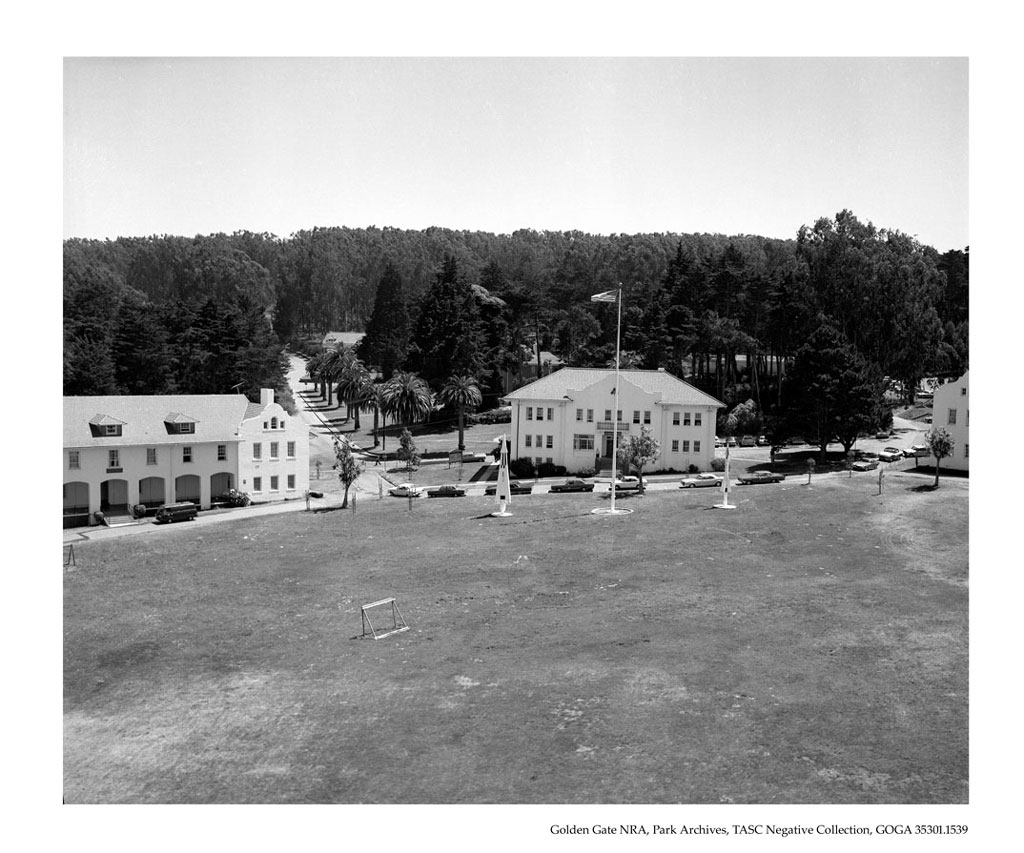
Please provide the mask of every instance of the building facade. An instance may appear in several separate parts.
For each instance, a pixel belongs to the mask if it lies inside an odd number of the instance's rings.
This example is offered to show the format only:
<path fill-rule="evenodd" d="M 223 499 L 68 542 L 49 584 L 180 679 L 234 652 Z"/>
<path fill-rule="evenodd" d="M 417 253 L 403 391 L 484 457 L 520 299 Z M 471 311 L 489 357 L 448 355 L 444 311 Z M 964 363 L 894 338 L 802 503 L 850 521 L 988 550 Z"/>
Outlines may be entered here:
<path fill-rule="evenodd" d="M 90 523 L 98 510 L 111 515 L 125 514 L 138 503 L 150 509 L 169 503 L 189 500 L 204 508 L 232 489 L 247 492 L 255 503 L 301 497 L 309 487 L 309 428 L 300 418 L 291 416 L 275 401 L 272 389 L 262 389 L 259 403 L 252 403 L 244 395 L 183 395 L 64 397 L 63 497 L 65 527 Z"/>
<path fill-rule="evenodd" d="M 617 432 L 619 445 L 646 427 L 661 446 L 661 455 L 648 469 L 686 471 L 692 464 L 701 470 L 709 470 L 715 453 L 714 442 L 717 410 L 724 404 L 704 392 L 662 370 L 620 370 L 617 405 L 614 370 L 599 368 L 564 368 L 505 395 L 504 401 L 511 405 L 510 455 L 514 458 L 530 458 L 537 464 L 548 462 L 565 467 L 571 473 L 611 466 L 613 432 Z"/>
<path fill-rule="evenodd" d="M 941 461 L 941 467 L 965 471 L 969 471 L 969 371 L 958 379 L 938 386 L 934 391 L 932 414 L 932 426 L 941 426 L 947 430 L 954 442 L 953 453 Z"/>

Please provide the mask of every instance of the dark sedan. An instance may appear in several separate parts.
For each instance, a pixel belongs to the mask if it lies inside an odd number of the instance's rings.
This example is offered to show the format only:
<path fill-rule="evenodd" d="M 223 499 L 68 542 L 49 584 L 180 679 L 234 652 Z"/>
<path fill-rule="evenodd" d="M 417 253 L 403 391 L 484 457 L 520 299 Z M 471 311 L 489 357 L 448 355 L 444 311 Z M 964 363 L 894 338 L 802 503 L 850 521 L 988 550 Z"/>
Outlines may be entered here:
<path fill-rule="evenodd" d="M 428 490 L 427 494 L 429 498 L 448 497 L 464 497 L 466 494 L 466 490 L 455 486 L 447 485 Z"/>
<path fill-rule="evenodd" d="M 549 490 L 552 493 L 579 492 L 593 492 L 594 488 L 594 484 L 577 478 L 569 478 L 563 483 L 552 485 Z"/>
<path fill-rule="evenodd" d="M 776 483 L 785 480 L 785 475 L 764 471 L 758 471 L 738 477 L 738 483 L 743 484 Z"/>
<path fill-rule="evenodd" d="M 523 485 L 519 480 L 510 479 L 509 484 L 510 494 L 514 495 L 521 494 L 532 494 L 532 485 Z M 493 496 L 497 493 L 497 484 L 491 484 L 486 487 L 484 495 Z"/>

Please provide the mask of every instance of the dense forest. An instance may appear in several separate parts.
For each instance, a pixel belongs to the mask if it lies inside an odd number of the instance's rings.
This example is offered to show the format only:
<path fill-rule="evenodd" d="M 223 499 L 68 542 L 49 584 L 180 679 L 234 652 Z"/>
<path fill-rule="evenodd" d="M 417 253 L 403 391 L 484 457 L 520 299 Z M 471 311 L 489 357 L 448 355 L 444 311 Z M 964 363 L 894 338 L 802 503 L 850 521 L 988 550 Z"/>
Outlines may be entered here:
<path fill-rule="evenodd" d="M 358 352 L 348 355 L 387 378 L 398 371 L 417 374 L 437 392 L 452 376 L 473 376 L 487 404 L 496 401 L 502 374 L 518 366 L 536 343 L 572 366 L 605 365 L 615 360 L 616 306 L 589 302 L 593 293 L 622 287 L 622 365 L 665 369 L 689 379 L 765 429 L 831 437 L 884 420 L 881 393 L 894 388 L 908 394 L 927 375 L 961 373 L 968 363 L 968 249 L 939 253 L 898 231 L 877 228 L 846 211 L 802 227 L 793 240 L 705 234 L 600 235 L 522 230 L 506 235 L 430 228 L 425 230 L 318 228 L 284 237 L 251 233 L 64 241 L 64 394 L 257 393 L 259 387 L 285 388 L 283 345 L 297 347 L 332 330 L 367 331 Z"/>

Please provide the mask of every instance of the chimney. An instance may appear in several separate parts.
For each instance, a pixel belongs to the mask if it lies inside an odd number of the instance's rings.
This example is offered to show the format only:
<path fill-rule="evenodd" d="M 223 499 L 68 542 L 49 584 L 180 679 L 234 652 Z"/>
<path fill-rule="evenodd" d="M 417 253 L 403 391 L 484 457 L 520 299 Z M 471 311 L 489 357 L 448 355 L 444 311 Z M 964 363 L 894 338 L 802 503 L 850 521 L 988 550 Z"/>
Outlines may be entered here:
<path fill-rule="evenodd" d="M 260 391 L 260 402 L 261 406 L 265 407 L 275 402 L 274 401 L 275 393 L 273 389 L 262 388 Z"/>

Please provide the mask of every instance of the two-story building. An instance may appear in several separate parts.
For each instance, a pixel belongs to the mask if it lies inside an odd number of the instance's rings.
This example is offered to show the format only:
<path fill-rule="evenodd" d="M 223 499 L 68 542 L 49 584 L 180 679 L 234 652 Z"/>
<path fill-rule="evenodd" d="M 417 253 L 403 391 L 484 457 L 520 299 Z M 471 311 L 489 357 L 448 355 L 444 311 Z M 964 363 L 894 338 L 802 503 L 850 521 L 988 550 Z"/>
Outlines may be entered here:
<path fill-rule="evenodd" d="M 620 444 L 646 426 L 661 446 L 661 455 L 649 469 L 685 471 L 692 465 L 707 471 L 715 454 L 714 441 L 717 410 L 725 404 L 663 370 L 620 370 L 617 399 L 615 393 L 616 378 L 614 369 L 566 367 L 507 394 L 503 399 L 512 407 L 510 447 L 511 458 L 532 458 L 536 464 L 547 462 L 566 467 L 571 473 L 610 465 L 614 432 Z"/>
<path fill-rule="evenodd" d="M 128 513 L 129 507 L 141 504 L 149 508 L 186 500 L 205 508 L 233 488 L 248 493 L 255 503 L 299 497 L 309 488 L 309 431 L 303 419 L 291 416 L 274 399 L 273 389 L 262 389 L 259 403 L 250 402 L 244 395 L 173 395 L 64 397 L 63 495 L 65 527 L 87 524 L 97 510 L 114 515 Z"/>
<path fill-rule="evenodd" d="M 932 414 L 933 426 L 940 426 L 946 429 L 954 441 L 953 454 L 941 461 L 942 468 L 969 471 L 969 371 L 958 379 L 938 386 L 934 390 Z"/>

